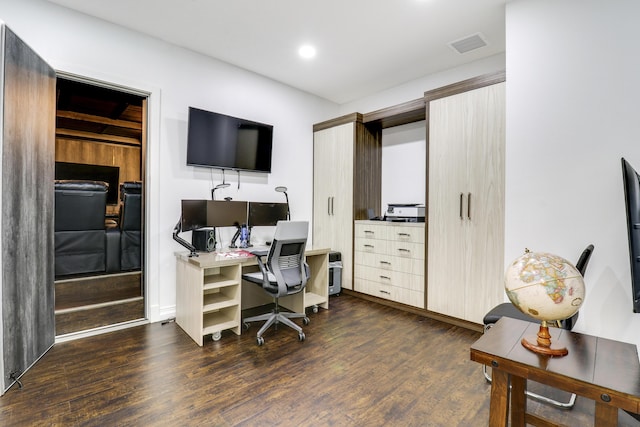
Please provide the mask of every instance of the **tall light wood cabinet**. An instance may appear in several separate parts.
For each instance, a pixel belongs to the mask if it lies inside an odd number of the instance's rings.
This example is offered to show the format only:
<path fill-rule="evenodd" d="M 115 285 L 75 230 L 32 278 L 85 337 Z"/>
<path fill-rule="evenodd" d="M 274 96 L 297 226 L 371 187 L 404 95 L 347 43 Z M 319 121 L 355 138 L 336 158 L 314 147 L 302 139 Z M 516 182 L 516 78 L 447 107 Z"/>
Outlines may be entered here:
<path fill-rule="evenodd" d="M 342 254 L 342 288 L 353 289 L 353 228 L 355 219 L 366 219 L 368 207 L 379 211 L 380 201 L 380 163 L 381 159 L 380 134 L 378 129 L 365 127 L 362 122 L 362 115 L 356 113 L 314 125 L 314 172 L 313 245 L 327 247 Z"/>
<path fill-rule="evenodd" d="M 503 301 L 504 229 L 505 90 L 504 75 L 480 82 L 476 88 L 458 93 L 455 86 L 427 94 L 428 136 L 428 219 L 427 310 L 480 324 L 484 315 L 494 306 Z"/>

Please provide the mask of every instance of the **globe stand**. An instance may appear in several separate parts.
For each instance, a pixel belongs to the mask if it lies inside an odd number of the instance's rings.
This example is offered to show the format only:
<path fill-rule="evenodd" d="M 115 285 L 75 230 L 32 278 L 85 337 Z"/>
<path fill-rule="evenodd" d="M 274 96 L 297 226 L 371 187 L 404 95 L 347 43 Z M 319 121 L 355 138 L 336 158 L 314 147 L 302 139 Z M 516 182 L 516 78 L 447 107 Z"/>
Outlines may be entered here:
<path fill-rule="evenodd" d="M 521 344 L 526 348 L 535 353 L 549 356 L 558 357 L 566 356 L 569 350 L 565 347 L 560 347 L 551 343 L 551 335 L 546 321 L 542 320 L 537 336 L 536 344 L 533 343 L 532 337 L 526 337 L 521 340 Z"/>

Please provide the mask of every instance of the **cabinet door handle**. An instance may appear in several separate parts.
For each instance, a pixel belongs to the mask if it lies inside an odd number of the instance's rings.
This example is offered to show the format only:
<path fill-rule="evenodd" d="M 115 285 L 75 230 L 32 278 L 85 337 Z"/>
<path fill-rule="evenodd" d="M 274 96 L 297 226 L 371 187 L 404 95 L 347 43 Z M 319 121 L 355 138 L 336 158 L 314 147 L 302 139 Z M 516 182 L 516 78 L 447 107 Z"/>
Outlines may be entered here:
<path fill-rule="evenodd" d="M 459 208 L 459 214 L 460 220 L 464 220 L 463 211 L 463 202 L 464 194 L 462 193 L 460 193 Z"/>
<path fill-rule="evenodd" d="M 468 193 L 467 200 L 467 217 L 470 221 L 471 219 L 470 213 L 471 211 L 471 193 Z"/>
<path fill-rule="evenodd" d="M 331 215 L 331 197 L 328 197 L 327 211 L 328 215 Z"/>
<path fill-rule="evenodd" d="M 331 215 L 334 215 L 334 198 L 332 195 L 331 200 Z"/>

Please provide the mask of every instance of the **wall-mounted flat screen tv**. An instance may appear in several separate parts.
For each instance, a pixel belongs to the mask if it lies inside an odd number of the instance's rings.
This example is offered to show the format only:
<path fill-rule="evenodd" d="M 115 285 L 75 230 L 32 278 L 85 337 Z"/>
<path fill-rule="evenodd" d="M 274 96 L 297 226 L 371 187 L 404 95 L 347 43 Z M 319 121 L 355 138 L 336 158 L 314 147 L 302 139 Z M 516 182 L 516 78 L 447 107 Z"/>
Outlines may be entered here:
<path fill-rule="evenodd" d="M 190 107 L 188 119 L 187 156 L 187 165 L 236 170 L 264 172 L 271 173 L 271 165 L 273 130 L 273 126 Z"/>
<path fill-rule="evenodd" d="M 631 272 L 632 288 L 633 311 L 640 314 L 640 176 L 628 161 L 622 158 L 622 163 L 623 183 L 625 199 L 625 206 L 627 222 L 628 240 Z"/>
<path fill-rule="evenodd" d="M 80 180 L 99 181 L 106 182 L 109 186 L 107 194 L 107 204 L 112 205 L 117 205 L 119 200 L 119 167 L 113 166 L 107 166 L 57 161 L 55 164 L 55 180 Z"/>

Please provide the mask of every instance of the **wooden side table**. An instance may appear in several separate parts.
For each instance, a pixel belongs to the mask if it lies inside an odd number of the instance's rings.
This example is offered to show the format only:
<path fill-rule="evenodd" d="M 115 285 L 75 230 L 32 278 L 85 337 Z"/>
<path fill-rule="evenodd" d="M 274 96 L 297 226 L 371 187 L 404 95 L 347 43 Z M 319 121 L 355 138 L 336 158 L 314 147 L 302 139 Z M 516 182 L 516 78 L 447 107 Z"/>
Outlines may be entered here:
<path fill-rule="evenodd" d="M 558 424 L 526 412 L 526 381 L 531 380 L 591 399 L 596 402 L 595 426 L 617 426 L 618 408 L 640 414 L 640 363 L 635 345 L 550 327 L 552 340 L 567 347 L 570 353 L 566 356 L 555 358 L 536 354 L 523 347 L 520 342 L 524 335 L 536 335 L 540 325 L 505 317 L 500 320 L 477 341 L 471 346 L 470 355 L 472 360 L 492 367 L 492 378 L 489 426 L 506 426 L 510 409 L 512 426 L 536 425 L 553 426 Z"/>

